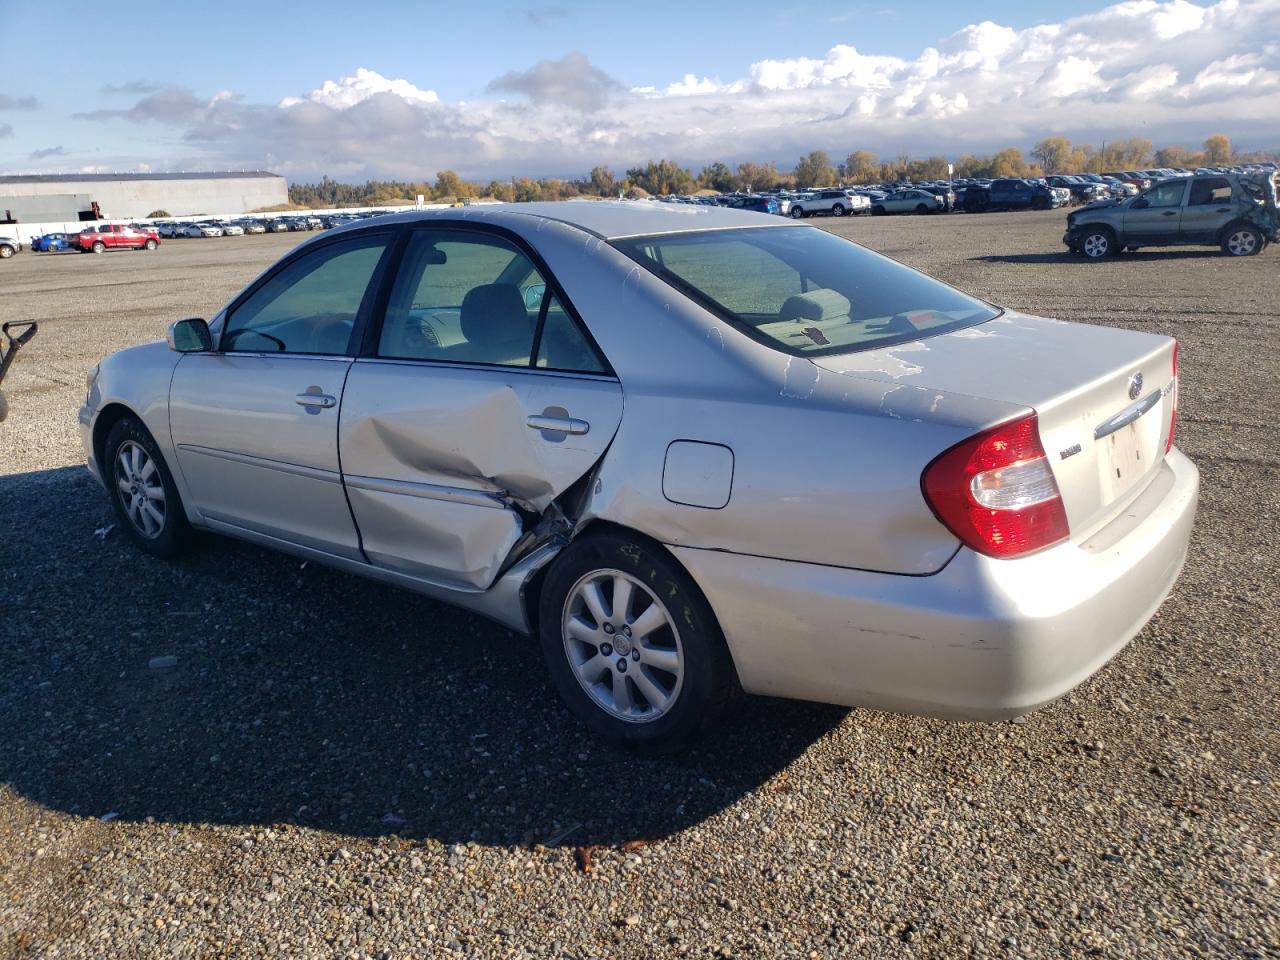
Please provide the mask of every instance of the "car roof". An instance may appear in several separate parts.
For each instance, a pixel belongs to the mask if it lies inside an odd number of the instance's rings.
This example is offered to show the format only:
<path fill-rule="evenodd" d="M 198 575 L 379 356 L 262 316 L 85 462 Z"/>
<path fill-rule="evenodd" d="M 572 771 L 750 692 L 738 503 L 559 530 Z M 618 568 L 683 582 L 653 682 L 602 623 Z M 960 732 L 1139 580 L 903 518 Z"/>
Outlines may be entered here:
<path fill-rule="evenodd" d="M 479 204 L 456 208 L 416 211 L 361 221 L 336 228 L 342 230 L 392 222 L 429 222 L 434 219 L 470 219 L 513 227 L 515 218 L 540 218 L 565 223 L 605 240 L 646 235 L 753 227 L 797 228 L 791 220 L 773 215 L 710 205 L 666 203 L 643 201 L 551 201 L 547 202 Z"/>

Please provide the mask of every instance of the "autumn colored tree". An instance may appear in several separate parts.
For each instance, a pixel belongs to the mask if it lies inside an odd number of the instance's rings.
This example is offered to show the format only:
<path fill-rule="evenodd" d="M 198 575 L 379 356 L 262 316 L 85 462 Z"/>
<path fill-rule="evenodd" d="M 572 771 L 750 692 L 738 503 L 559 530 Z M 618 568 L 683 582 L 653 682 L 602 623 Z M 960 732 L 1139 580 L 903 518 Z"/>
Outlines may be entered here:
<path fill-rule="evenodd" d="M 739 189 L 750 190 L 764 190 L 773 188 L 779 184 L 781 177 L 774 162 L 762 164 L 749 162 L 739 163 L 736 169 L 737 185 Z"/>
<path fill-rule="evenodd" d="M 1022 151 L 1014 147 L 1010 147 L 1000 151 L 992 158 L 991 163 L 992 176 L 1006 178 L 1021 178 L 1029 175 L 1030 171 Z"/>
<path fill-rule="evenodd" d="M 1038 162 L 1045 174 L 1052 174 L 1067 172 L 1072 169 L 1072 144 L 1069 139 L 1058 136 L 1051 136 L 1041 140 L 1034 145 L 1031 151 L 1031 156 Z"/>
<path fill-rule="evenodd" d="M 593 168 L 590 173 L 589 177 L 588 192 L 594 195 L 604 197 L 615 197 L 618 192 L 618 185 L 614 174 L 608 166 L 601 165 Z"/>
<path fill-rule="evenodd" d="M 878 173 L 878 159 L 874 153 L 864 150 L 858 150 L 849 154 L 845 161 L 846 175 L 848 179 L 858 182 L 868 182 L 875 179 Z"/>
<path fill-rule="evenodd" d="M 715 162 L 703 167 L 697 178 L 698 184 L 703 188 L 723 192 L 729 192 L 736 188 L 737 184 L 733 171 L 723 162 Z"/>
<path fill-rule="evenodd" d="M 1221 134 L 1215 134 L 1208 137 L 1203 143 L 1204 155 L 1204 163 L 1211 166 L 1222 166 L 1230 164 L 1233 158 L 1233 148 L 1229 138 Z"/>
<path fill-rule="evenodd" d="M 801 158 L 794 169 L 793 174 L 797 187 L 817 187 L 834 185 L 836 178 L 836 173 L 831 163 L 829 156 L 825 151 L 816 150 Z"/>
<path fill-rule="evenodd" d="M 627 171 L 626 178 L 631 184 L 639 187 L 650 194 L 662 195 L 687 193 L 693 186 L 693 177 L 689 171 L 675 163 L 664 159 L 657 161 L 650 161 L 643 167 L 634 168 Z"/>

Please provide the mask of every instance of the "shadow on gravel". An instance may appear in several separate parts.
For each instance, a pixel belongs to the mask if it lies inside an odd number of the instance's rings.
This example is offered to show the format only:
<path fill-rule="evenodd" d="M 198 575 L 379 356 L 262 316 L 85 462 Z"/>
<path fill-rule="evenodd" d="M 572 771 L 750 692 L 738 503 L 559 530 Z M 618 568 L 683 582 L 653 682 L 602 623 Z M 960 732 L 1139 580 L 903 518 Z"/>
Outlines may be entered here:
<path fill-rule="evenodd" d="M 675 758 L 645 759 L 605 748 L 585 734 L 553 696 L 536 645 L 496 625 L 433 601 L 228 540 L 209 538 L 188 560 L 173 566 L 137 552 L 119 532 L 94 535 L 113 520 L 105 496 L 82 468 L 0 477 L 0 617 L 1 781 L 29 799 L 69 814 L 119 819 L 256 824 L 290 822 L 350 835 L 390 834 L 489 844 L 608 844 L 662 836 L 698 823 L 761 786 L 842 720 L 842 708 L 749 699 L 697 750 Z"/>
<path fill-rule="evenodd" d="M 1220 258 L 1224 255 L 1218 250 L 1206 248 L 1191 250 L 1177 250 L 1163 249 L 1147 251 L 1126 252 L 1102 261 L 1089 261 L 1066 250 L 1021 254 L 995 254 L 967 258 L 973 262 L 1012 264 L 1046 264 L 1077 263 L 1083 266 L 1095 267 L 1100 263 L 1118 263 L 1173 260 L 1197 260 L 1207 258 Z"/>

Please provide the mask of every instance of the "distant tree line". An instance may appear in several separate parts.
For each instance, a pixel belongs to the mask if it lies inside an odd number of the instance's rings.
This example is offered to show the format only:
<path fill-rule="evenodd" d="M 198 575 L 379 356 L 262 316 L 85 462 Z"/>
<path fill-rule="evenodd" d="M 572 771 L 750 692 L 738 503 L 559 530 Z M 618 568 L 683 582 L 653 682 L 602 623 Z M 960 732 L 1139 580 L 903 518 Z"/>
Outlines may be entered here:
<path fill-rule="evenodd" d="M 721 162 L 708 163 L 696 172 L 664 158 L 625 170 L 621 178 L 603 164 L 577 179 L 515 177 L 509 180 L 467 181 L 451 170 L 439 171 L 434 182 L 371 180 L 362 185 L 341 183 L 326 176 L 318 184 L 291 184 L 289 190 L 290 203 L 310 208 L 391 205 L 415 202 L 417 196 L 436 202 L 478 198 L 508 201 L 558 200 L 581 196 L 604 197 L 731 192 L 830 186 L 840 184 L 876 183 L 946 179 L 950 162 L 956 177 L 1023 177 L 1062 173 L 1104 172 L 1151 167 L 1195 167 L 1280 159 L 1280 152 L 1236 154 L 1228 137 L 1216 133 L 1205 140 L 1201 152 L 1177 146 L 1154 149 L 1151 140 L 1139 137 L 1106 141 L 1099 148 L 1054 135 L 1041 140 L 1027 153 L 1013 146 L 990 155 L 966 154 L 952 160 L 944 156 L 914 157 L 903 151 L 888 160 L 866 150 L 854 150 L 841 161 L 834 161 L 828 152 L 817 149 L 800 158 L 791 171 L 780 170 L 775 163 L 742 162 L 733 167 Z"/>

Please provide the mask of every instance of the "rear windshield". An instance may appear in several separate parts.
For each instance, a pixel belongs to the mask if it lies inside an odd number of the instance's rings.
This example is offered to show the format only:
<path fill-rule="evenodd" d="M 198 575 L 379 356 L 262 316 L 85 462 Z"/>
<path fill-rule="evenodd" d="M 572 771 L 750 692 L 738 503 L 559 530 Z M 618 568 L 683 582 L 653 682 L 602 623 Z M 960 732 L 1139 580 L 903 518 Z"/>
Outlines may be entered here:
<path fill-rule="evenodd" d="M 987 321 L 1000 314 L 997 309 L 885 257 L 815 227 L 766 227 L 639 237 L 613 241 L 615 247 L 746 334 L 771 347 L 793 355 L 810 356 L 854 352 L 915 340 Z"/>

